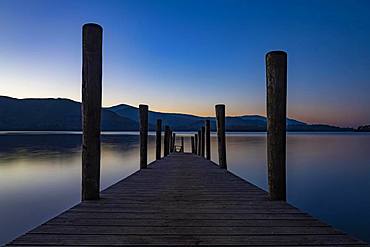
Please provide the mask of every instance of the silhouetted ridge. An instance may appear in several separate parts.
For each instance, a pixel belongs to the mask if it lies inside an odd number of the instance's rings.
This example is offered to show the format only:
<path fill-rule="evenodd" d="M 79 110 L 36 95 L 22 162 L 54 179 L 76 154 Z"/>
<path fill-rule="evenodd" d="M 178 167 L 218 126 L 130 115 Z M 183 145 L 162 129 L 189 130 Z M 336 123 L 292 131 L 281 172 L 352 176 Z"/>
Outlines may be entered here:
<path fill-rule="evenodd" d="M 214 117 L 201 117 L 188 114 L 174 113 L 164 113 L 149 111 L 149 123 L 154 126 L 158 118 L 162 119 L 164 125 L 170 125 L 174 130 L 181 131 L 191 131 L 200 129 L 204 124 L 204 120 L 210 119 L 212 132 L 216 130 L 216 123 Z M 245 115 L 241 116 L 234 116 L 226 117 L 226 131 L 266 131 L 266 117 L 257 115 Z M 301 121 L 288 118 L 287 121 L 287 129 L 290 131 L 351 131 L 354 129 L 348 128 L 342 128 L 334 126 L 317 124 L 307 124 Z M 138 108 L 124 104 L 119 105 L 106 108 L 122 116 L 126 117 L 132 120 L 136 120 L 138 115 Z"/>
<path fill-rule="evenodd" d="M 55 99 L 50 98 L 44 99 L 17 99 L 8 97 L 0 96 L 0 130 L 65 130 L 78 131 L 82 129 L 81 112 L 81 104 L 72 100 L 59 98 Z M 121 116 L 109 110 L 103 109 L 102 112 L 102 130 L 137 130 L 138 126 L 137 122 Z"/>
<path fill-rule="evenodd" d="M 81 131 L 81 103 L 69 99 L 61 98 L 49 98 L 37 99 L 33 98 L 25 99 L 18 99 L 5 96 L 0 96 L 0 130 L 29 131 L 36 130 L 63 131 L 61 130 Z M 107 131 L 134 131 L 138 130 L 138 108 L 124 104 L 102 109 L 102 130 Z M 165 113 L 149 111 L 149 129 L 153 130 L 158 118 L 162 119 L 164 125 L 168 125 L 177 131 L 190 131 L 200 129 L 204 124 L 204 120 L 209 119 L 211 124 L 211 130 L 215 131 L 216 125 L 214 117 L 201 117 L 189 114 L 175 113 Z M 241 116 L 232 116 L 226 117 L 226 131 L 266 131 L 266 118 L 258 115 L 245 115 Z M 342 128 L 326 125 L 310 125 L 303 122 L 292 119 L 287 119 L 287 126 L 289 131 L 334 131 L 353 130 L 346 128 Z"/>

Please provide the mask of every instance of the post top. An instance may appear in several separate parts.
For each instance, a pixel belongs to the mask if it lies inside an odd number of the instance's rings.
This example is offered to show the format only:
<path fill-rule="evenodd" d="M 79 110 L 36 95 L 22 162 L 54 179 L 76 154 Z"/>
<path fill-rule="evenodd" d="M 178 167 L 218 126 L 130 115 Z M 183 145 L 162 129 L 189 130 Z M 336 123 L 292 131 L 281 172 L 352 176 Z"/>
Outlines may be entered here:
<path fill-rule="evenodd" d="M 92 23 L 87 23 L 83 25 L 83 29 L 90 28 L 94 28 L 102 31 L 103 30 L 102 26 L 98 25 L 100 24 Z"/>
<path fill-rule="evenodd" d="M 280 50 L 274 50 L 276 51 L 271 51 L 266 54 L 266 58 L 268 56 L 287 56 L 287 52 Z"/>
<path fill-rule="evenodd" d="M 139 107 L 140 108 L 148 108 L 148 105 L 144 104 L 140 104 Z"/>
<path fill-rule="evenodd" d="M 215 108 L 217 112 L 217 109 L 221 109 L 219 110 L 225 109 L 225 104 L 217 104 L 216 103 Z"/>

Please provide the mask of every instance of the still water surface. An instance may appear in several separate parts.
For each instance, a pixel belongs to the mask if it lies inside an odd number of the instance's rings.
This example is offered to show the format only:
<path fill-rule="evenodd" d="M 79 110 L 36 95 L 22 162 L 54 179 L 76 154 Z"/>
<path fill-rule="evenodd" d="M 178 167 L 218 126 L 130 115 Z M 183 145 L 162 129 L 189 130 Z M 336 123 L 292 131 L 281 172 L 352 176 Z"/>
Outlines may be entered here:
<path fill-rule="evenodd" d="M 370 134 L 362 133 L 289 133 L 287 141 L 287 165 L 288 201 L 299 208 L 352 235 L 370 242 Z M 79 202 L 81 185 L 81 134 L 72 132 L 50 133 L 46 132 L 28 133 L 0 132 L 0 245 L 27 231 Z M 267 190 L 266 147 L 266 137 L 264 133 L 232 133 L 227 136 L 227 157 L 229 170 L 262 188 Z M 101 185 L 103 189 L 136 171 L 139 166 L 139 139 L 137 133 L 121 132 L 123 133 L 105 133 L 102 137 L 102 164 Z M 155 158 L 155 136 L 149 135 L 149 162 Z M 212 160 L 218 162 L 216 138 L 212 136 Z M 189 138 L 185 138 L 185 151 L 190 151 Z M 189 136 L 188 132 L 182 135 Z"/>

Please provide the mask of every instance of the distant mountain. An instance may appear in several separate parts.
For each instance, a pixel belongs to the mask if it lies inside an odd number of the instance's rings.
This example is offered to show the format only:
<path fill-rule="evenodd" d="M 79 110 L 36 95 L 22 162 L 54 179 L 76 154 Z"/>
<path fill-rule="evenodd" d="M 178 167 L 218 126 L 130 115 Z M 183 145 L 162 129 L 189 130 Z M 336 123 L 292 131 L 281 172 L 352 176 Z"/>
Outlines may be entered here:
<path fill-rule="evenodd" d="M 201 117 L 188 114 L 170 113 L 164 113 L 149 111 L 148 121 L 154 127 L 157 119 L 162 119 L 164 125 L 170 125 L 174 130 L 181 131 L 199 130 L 204 124 L 204 120 L 209 119 L 211 122 L 211 129 L 216 131 L 216 123 L 214 117 Z M 238 116 L 226 117 L 226 131 L 266 131 L 267 122 L 266 117 L 255 115 L 244 115 L 242 116 Z M 290 131 L 351 131 L 354 129 L 348 128 L 342 128 L 334 126 L 318 124 L 309 124 L 293 119 L 287 118 L 287 129 Z M 128 118 L 134 121 L 136 121 L 138 117 L 138 108 L 124 104 L 119 105 L 107 108 L 121 116 Z"/>
<path fill-rule="evenodd" d="M 199 121 L 203 124 L 205 118 L 192 115 L 188 114 L 170 113 L 164 113 L 149 111 L 148 122 L 154 126 L 156 125 L 156 119 L 162 119 L 163 125 L 168 125 L 177 130 L 182 130 L 189 129 L 189 127 Z M 138 108 L 124 104 L 119 105 L 115 106 L 105 109 L 107 109 L 129 119 L 136 121 L 138 120 Z"/>
<path fill-rule="evenodd" d="M 356 130 L 356 131 L 361 132 L 370 132 L 370 125 L 362 125 L 364 126 L 359 126 Z"/>
<path fill-rule="evenodd" d="M 0 96 L 0 130 L 27 130 L 31 131 L 36 130 L 66 130 L 77 131 L 81 130 L 81 103 L 67 99 L 58 98 L 38 99 L 18 99 L 4 96 Z M 134 131 L 138 130 L 138 108 L 128 105 L 123 104 L 102 109 L 102 130 L 109 131 Z M 211 129 L 216 131 L 216 123 L 214 117 L 201 117 L 188 114 L 170 113 L 165 113 L 149 111 L 149 129 L 154 130 L 158 118 L 162 119 L 164 125 L 170 125 L 174 130 L 181 131 L 199 130 L 204 124 L 204 120 L 209 119 L 211 122 Z M 231 116 L 226 118 L 226 131 L 266 131 L 266 117 L 255 115 L 244 115 L 242 116 Z M 353 130 L 326 125 L 312 125 L 292 119 L 287 119 L 287 128 L 291 131 L 338 131 Z"/>
<path fill-rule="evenodd" d="M 81 103 L 66 99 L 17 99 L 9 97 L 0 96 L 0 130 L 67 130 L 76 131 L 81 130 Z M 113 112 L 105 109 L 102 109 L 102 130 L 138 130 L 138 123 L 130 119 L 120 116 Z"/>

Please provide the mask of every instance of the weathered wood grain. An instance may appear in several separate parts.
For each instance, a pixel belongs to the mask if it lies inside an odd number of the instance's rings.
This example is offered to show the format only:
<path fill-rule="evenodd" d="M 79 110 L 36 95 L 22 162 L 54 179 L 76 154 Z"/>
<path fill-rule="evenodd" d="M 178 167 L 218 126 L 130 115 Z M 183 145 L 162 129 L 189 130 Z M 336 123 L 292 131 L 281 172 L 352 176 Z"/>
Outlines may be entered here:
<path fill-rule="evenodd" d="M 143 104 L 139 105 L 139 113 L 140 143 L 140 169 L 146 169 L 147 167 L 147 160 L 148 132 L 148 106 L 146 105 L 141 105 Z"/>
<path fill-rule="evenodd" d="M 220 168 L 225 169 L 227 169 L 226 150 L 225 123 L 225 105 L 221 104 L 215 106 L 216 116 L 217 130 L 218 150 L 219 160 L 219 164 Z"/>
<path fill-rule="evenodd" d="M 191 136 L 191 151 L 194 155 L 195 149 L 194 144 L 195 146 L 194 137 L 195 136 Z"/>
<path fill-rule="evenodd" d="M 71 245 L 76 246 L 80 245 L 97 246 L 145 245 L 231 245 L 256 246 L 304 246 L 311 245 L 315 246 L 336 245 L 340 246 L 344 244 L 350 245 L 361 246 L 362 242 L 354 240 L 344 235 L 257 235 L 235 235 L 231 234 L 217 235 L 219 234 L 211 235 L 184 234 L 180 235 L 150 235 L 126 234 L 122 235 L 114 234 L 85 234 L 87 235 L 79 234 L 27 234 L 21 238 L 15 243 L 18 245 L 26 245 L 30 244 L 39 245 Z"/>
<path fill-rule="evenodd" d="M 200 155 L 201 155 L 202 145 L 202 139 L 201 130 L 198 130 L 198 135 L 197 133 L 198 137 L 198 141 L 197 154 Z"/>
<path fill-rule="evenodd" d="M 203 125 L 201 128 L 201 156 L 204 157 L 205 157 L 205 128 Z"/>
<path fill-rule="evenodd" d="M 194 147 L 195 145 L 194 149 L 195 147 L 194 154 L 196 154 L 198 153 L 198 135 L 196 132 L 195 136 L 195 140 Z"/>
<path fill-rule="evenodd" d="M 170 151 L 170 138 L 171 140 L 170 135 L 171 135 L 170 132 L 170 127 L 166 125 L 165 127 L 164 140 L 164 157 L 168 156 Z"/>
<path fill-rule="evenodd" d="M 210 121 L 208 118 L 205 122 L 205 132 L 206 148 L 206 158 L 207 160 L 211 160 L 211 149 L 210 132 Z"/>
<path fill-rule="evenodd" d="M 268 173 L 269 193 L 271 200 L 286 200 L 286 119 L 287 85 L 287 54 L 282 51 L 273 51 L 266 54 L 266 77 L 267 97 L 266 101 L 267 111 L 267 155 Z"/>
<path fill-rule="evenodd" d="M 102 27 L 96 24 L 91 23 L 83 25 L 83 42 L 82 40 L 83 48 L 82 83 L 82 200 L 94 200 L 99 199 L 100 179 L 100 143 L 101 115 L 102 93 L 102 34 L 103 30 Z"/>
<path fill-rule="evenodd" d="M 161 158 L 161 149 L 162 129 L 162 121 L 161 119 L 157 119 L 156 126 L 156 160 L 160 160 Z"/>

